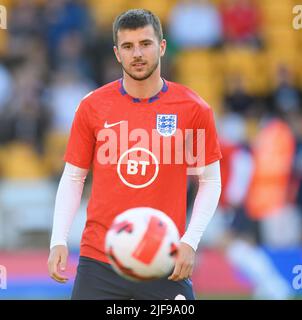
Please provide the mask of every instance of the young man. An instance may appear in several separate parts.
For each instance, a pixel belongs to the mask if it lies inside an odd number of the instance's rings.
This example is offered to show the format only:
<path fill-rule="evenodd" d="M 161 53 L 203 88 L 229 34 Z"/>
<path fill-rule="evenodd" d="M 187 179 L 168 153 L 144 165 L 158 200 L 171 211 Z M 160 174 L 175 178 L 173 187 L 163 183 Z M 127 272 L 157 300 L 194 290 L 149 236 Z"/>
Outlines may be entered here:
<path fill-rule="evenodd" d="M 93 172 L 92 192 L 87 211 L 87 221 L 82 237 L 79 263 L 72 295 L 72 299 L 194 299 L 191 280 L 195 254 L 200 239 L 216 208 L 221 191 L 219 160 L 221 156 L 216 134 L 212 111 L 198 95 L 181 85 L 164 80 L 160 75 L 160 58 L 164 55 L 166 47 L 159 19 L 148 10 L 128 10 L 116 18 L 113 26 L 114 52 L 123 69 L 123 78 L 103 86 L 84 97 L 76 112 L 65 156 L 66 165 L 59 186 L 56 201 L 50 254 L 48 263 L 50 276 L 56 281 L 64 283 L 68 280 L 61 272 L 65 270 L 68 256 L 67 237 L 74 216 L 79 206 L 86 175 L 91 167 Z M 136 283 L 123 279 L 113 271 L 104 252 L 104 237 L 114 217 L 132 207 L 150 207 L 161 210 L 171 217 L 177 226 L 181 235 L 181 242 L 173 273 L 167 278 L 148 282 Z M 188 167 L 195 168 L 200 178 L 200 184 L 189 225 L 185 233 L 186 211 L 186 180 Z M 193 132 L 193 155 L 200 145 L 203 149 L 203 156 L 198 157 L 194 164 L 183 161 L 183 154 L 179 148 L 188 139 L 184 131 L 188 129 L 204 131 L 203 142 Z M 176 136 L 180 138 L 178 146 L 163 147 L 169 142 L 177 140 Z M 172 160 L 177 152 L 179 162 Z"/>

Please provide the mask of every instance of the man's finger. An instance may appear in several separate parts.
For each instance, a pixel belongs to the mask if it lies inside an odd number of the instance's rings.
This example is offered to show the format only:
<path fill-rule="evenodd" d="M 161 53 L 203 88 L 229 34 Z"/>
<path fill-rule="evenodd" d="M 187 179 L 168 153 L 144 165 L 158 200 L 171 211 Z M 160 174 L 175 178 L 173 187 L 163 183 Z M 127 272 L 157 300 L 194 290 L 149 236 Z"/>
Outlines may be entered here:
<path fill-rule="evenodd" d="M 49 256 L 48 262 L 48 266 L 49 276 L 54 280 L 61 283 L 65 283 L 68 279 L 68 278 L 60 273 L 65 271 L 67 266 L 68 251 L 66 246 L 60 245 L 58 245 L 51 249 Z"/>
<path fill-rule="evenodd" d="M 65 284 L 68 280 L 61 280 L 55 277 L 51 277 L 53 280 L 59 283 Z"/>
<path fill-rule="evenodd" d="M 64 282 L 64 283 L 69 280 L 68 279 L 67 277 L 62 275 L 57 272 L 53 272 L 51 275 L 51 278 L 58 282 Z"/>
<path fill-rule="evenodd" d="M 67 263 L 67 256 L 63 255 L 61 255 L 60 260 L 60 269 L 61 271 L 65 271 Z"/>
<path fill-rule="evenodd" d="M 192 264 L 188 264 L 185 262 L 183 262 L 181 266 L 181 269 L 179 273 L 176 277 L 173 278 L 174 281 L 178 281 L 186 279 L 192 276 L 193 265 Z"/>
<path fill-rule="evenodd" d="M 56 280 L 54 281 L 62 282 L 62 281 L 66 282 L 68 279 L 67 277 L 59 274 L 57 268 L 58 270 L 59 260 L 60 259 L 56 258 L 55 259 L 49 262 L 49 273 L 52 279 Z"/>
<path fill-rule="evenodd" d="M 183 266 L 182 270 L 181 268 L 181 273 L 180 273 L 178 278 L 180 279 L 178 280 L 183 280 L 189 278 L 191 274 L 192 268 L 192 266 L 190 265 L 186 266 Z"/>
<path fill-rule="evenodd" d="M 168 280 L 172 280 L 177 281 L 177 279 L 181 271 L 182 267 L 182 263 L 176 262 L 174 270 L 172 274 L 172 276 L 171 274 L 168 278 Z"/>
<path fill-rule="evenodd" d="M 53 276 L 51 275 L 57 272 L 57 265 L 59 261 L 59 257 L 55 257 L 51 259 L 48 262 L 48 271 L 50 276 Z"/>
<path fill-rule="evenodd" d="M 184 279 L 186 277 L 187 273 L 187 268 L 185 264 L 183 264 L 181 270 L 178 275 L 176 279 L 175 280 L 175 281 L 179 281 Z"/>

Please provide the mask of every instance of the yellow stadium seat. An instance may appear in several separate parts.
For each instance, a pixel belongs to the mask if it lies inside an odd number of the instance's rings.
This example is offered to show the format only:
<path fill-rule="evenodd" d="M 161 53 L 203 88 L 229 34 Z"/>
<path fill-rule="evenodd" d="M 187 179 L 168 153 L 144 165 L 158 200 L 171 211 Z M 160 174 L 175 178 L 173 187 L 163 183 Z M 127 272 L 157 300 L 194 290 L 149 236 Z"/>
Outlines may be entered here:
<path fill-rule="evenodd" d="M 302 61 L 300 61 L 297 67 L 297 83 L 301 91 L 302 89 Z"/>
<path fill-rule="evenodd" d="M 285 26 L 291 26 L 293 16 L 292 13 L 293 3 L 289 0 L 280 1 L 261 1 L 260 5 L 263 22 L 263 29 L 264 29 L 268 28 L 266 27 L 277 28 L 281 26 L 287 27 Z"/>
<path fill-rule="evenodd" d="M 124 11 L 130 9 L 129 0 L 116 0 L 112 1 L 104 0 L 88 0 L 87 2 L 89 6 L 90 10 L 91 13 L 94 18 L 97 25 L 103 27 L 103 28 L 107 28 L 111 27 L 115 17 Z"/>
<path fill-rule="evenodd" d="M 168 21 L 168 19 L 171 11 L 173 7 L 177 2 L 177 0 L 153 1 L 155 0 L 134 0 L 133 3 L 133 7 L 147 9 L 155 13 L 160 19 L 163 25 L 164 24 Z"/>
<path fill-rule="evenodd" d="M 295 51 L 298 44 L 298 40 L 295 33 L 295 30 L 290 27 L 292 26 L 285 28 L 271 28 L 265 31 L 264 34 L 264 38 L 266 42 L 267 47 L 276 49 L 276 50 L 280 48 L 287 48 L 290 52 L 290 50 Z"/>
<path fill-rule="evenodd" d="M 263 8 L 268 8 L 266 9 L 272 8 L 281 7 L 285 8 L 283 7 L 291 6 L 293 4 L 293 0 L 284 0 L 280 1 L 272 0 L 257 0 L 258 5 L 262 7 Z"/>
<path fill-rule="evenodd" d="M 9 180 L 32 180 L 44 178 L 48 178 L 49 174 L 43 158 L 39 156 L 32 146 L 28 144 L 19 142 L 14 142 L 5 147 L 5 153 L 2 155 L 1 168 L 2 178 Z"/>
<path fill-rule="evenodd" d="M 265 83 L 267 79 L 267 75 L 265 65 L 265 56 L 257 51 L 247 48 L 227 48 L 224 52 L 224 72 L 226 77 L 234 75 L 241 75 L 241 76 L 246 84 L 246 88 L 250 94 L 259 94 L 265 92 L 267 89 Z"/>
<path fill-rule="evenodd" d="M 278 66 L 283 65 L 287 67 L 294 76 L 295 78 L 299 76 L 299 74 L 300 70 L 299 65 L 301 66 L 300 62 L 300 58 L 298 53 L 295 53 L 291 55 L 286 50 L 284 51 L 268 51 L 267 54 L 267 68 L 269 76 L 269 82 L 272 89 L 275 85 L 276 81 L 276 74 L 278 67 Z"/>
<path fill-rule="evenodd" d="M 59 133 L 57 132 L 52 132 L 47 135 L 45 145 L 45 160 L 48 167 L 51 172 L 55 175 L 60 173 L 61 172 L 64 165 L 63 158 L 66 148 L 68 140 L 68 135 Z"/>
<path fill-rule="evenodd" d="M 184 50 L 180 52 L 177 58 L 178 59 L 179 59 L 178 63 L 180 63 L 193 70 L 199 67 L 205 68 L 203 67 L 205 67 L 213 62 L 213 58 L 212 51 L 208 50 L 197 49 L 193 50 Z"/>
<path fill-rule="evenodd" d="M 5 6 L 9 14 L 10 9 L 17 5 L 18 3 L 23 1 L 9 0 L 1 0 L 0 6 L 1 5 Z M 46 4 L 47 0 L 32 0 L 29 2 L 33 3 L 38 6 L 42 6 Z"/>
<path fill-rule="evenodd" d="M 6 9 L 10 9 L 13 5 L 15 1 L 16 0 L 1 0 L 1 5 L 6 7 Z"/>
<path fill-rule="evenodd" d="M 175 65 L 176 73 L 178 79 L 196 77 L 212 78 L 214 75 L 216 79 L 221 80 L 221 72 L 218 71 L 220 66 L 218 56 L 214 51 L 202 50 L 187 50 L 178 54 L 174 61 Z"/>
<path fill-rule="evenodd" d="M 294 33 L 296 40 L 297 45 L 298 47 L 298 51 L 301 52 L 302 52 L 302 41 L 301 30 L 295 30 Z"/>
<path fill-rule="evenodd" d="M 201 78 L 193 78 L 189 79 L 185 79 L 179 82 L 193 90 L 212 107 L 215 112 L 216 113 L 220 113 L 221 109 L 221 103 L 223 95 L 222 94 L 222 88 L 219 83 L 215 83 L 215 81 L 209 82 L 211 81 L 205 81 Z"/>
<path fill-rule="evenodd" d="M 4 30 L 0 30 L 0 56 L 5 55 L 7 53 L 8 45 L 8 33 L 3 31 Z"/>
<path fill-rule="evenodd" d="M 299 53 L 297 52 L 292 52 L 292 54 L 289 54 L 289 52 L 287 48 L 282 49 L 284 50 L 277 50 L 279 51 L 273 50 L 268 50 L 267 53 L 267 66 L 270 71 L 270 67 L 279 64 L 285 64 L 293 68 L 297 69 L 300 58 Z"/>
<path fill-rule="evenodd" d="M 178 82 L 182 83 L 195 91 L 213 106 L 213 107 L 217 113 L 220 108 L 223 89 L 223 73 L 221 69 L 221 56 L 216 50 L 195 50 L 187 50 L 180 52 L 175 60 L 176 78 Z"/>

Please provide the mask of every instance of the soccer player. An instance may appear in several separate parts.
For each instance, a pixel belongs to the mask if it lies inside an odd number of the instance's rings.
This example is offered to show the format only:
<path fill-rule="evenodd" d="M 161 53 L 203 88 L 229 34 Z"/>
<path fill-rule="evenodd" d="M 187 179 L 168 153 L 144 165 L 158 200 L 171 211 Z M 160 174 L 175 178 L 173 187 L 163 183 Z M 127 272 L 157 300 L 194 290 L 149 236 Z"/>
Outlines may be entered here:
<path fill-rule="evenodd" d="M 76 112 L 64 160 L 66 164 L 58 189 L 56 200 L 48 266 L 50 277 L 59 282 L 64 283 L 68 280 L 64 274 L 68 256 L 67 240 L 70 227 L 80 203 L 84 182 L 90 168 L 93 174 L 92 190 L 87 212 L 87 219 L 81 242 L 80 258 L 71 299 L 194 299 L 191 278 L 196 250 L 201 237 L 216 209 L 221 189 L 219 160 L 221 155 L 211 108 L 193 91 L 179 84 L 161 78 L 160 58 L 165 54 L 166 44 L 159 19 L 149 11 L 141 9 L 132 9 L 117 17 L 113 26 L 114 53 L 123 70 L 123 77 L 92 92 L 83 98 Z M 174 270 L 167 278 L 145 282 L 132 282 L 122 278 L 114 272 L 104 251 L 105 234 L 116 216 L 126 210 L 135 207 L 150 207 L 161 210 L 173 219 L 181 235 L 181 240 Z M 189 169 L 195 169 L 195 173 L 199 175 L 199 186 L 189 224 L 186 230 L 186 189 L 187 173 Z M 172 156 L 169 163 L 169 158 L 173 153 L 182 154 L 176 145 L 171 143 L 170 148 L 165 147 L 166 143 L 176 140 L 183 142 L 187 140 L 186 129 L 193 129 L 192 148 L 191 156 L 201 147 L 203 156 L 197 155 L 195 162 L 181 161 L 183 156 L 178 157 L 178 161 Z M 195 132 L 200 129 L 204 133 L 201 140 Z"/>

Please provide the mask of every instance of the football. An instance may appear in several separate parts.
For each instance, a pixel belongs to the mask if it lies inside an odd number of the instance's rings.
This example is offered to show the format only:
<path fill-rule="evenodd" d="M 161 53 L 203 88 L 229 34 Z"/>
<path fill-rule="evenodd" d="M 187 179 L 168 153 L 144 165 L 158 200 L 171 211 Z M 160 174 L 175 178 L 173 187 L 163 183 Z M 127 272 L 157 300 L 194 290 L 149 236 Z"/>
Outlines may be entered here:
<path fill-rule="evenodd" d="M 140 207 L 127 210 L 116 217 L 106 235 L 105 242 L 105 247 L 106 253 L 115 271 L 121 276 L 129 280 L 138 281 L 144 281 L 157 279 L 168 275 L 173 269 L 178 250 L 179 242 L 179 235 L 177 227 L 171 219 L 164 212 L 148 207 Z"/>

